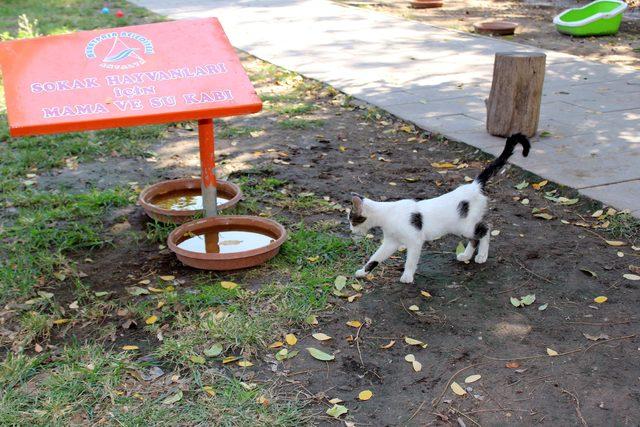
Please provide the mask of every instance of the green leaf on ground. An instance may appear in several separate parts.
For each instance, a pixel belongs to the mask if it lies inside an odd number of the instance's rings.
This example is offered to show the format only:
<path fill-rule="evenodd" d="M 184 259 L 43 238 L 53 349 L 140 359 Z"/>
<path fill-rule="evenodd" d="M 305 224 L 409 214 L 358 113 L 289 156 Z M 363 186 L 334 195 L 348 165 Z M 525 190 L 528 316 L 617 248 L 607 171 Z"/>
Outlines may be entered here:
<path fill-rule="evenodd" d="M 344 406 L 336 404 L 334 404 L 334 406 L 326 411 L 327 414 L 335 418 L 339 418 L 342 415 L 348 412 L 348 409 Z"/>
<path fill-rule="evenodd" d="M 328 354 L 322 351 L 312 347 L 308 347 L 307 350 L 315 359 L 323 361 L 331 361 L 335 359 L 335 356 L 333 355 Z"/>

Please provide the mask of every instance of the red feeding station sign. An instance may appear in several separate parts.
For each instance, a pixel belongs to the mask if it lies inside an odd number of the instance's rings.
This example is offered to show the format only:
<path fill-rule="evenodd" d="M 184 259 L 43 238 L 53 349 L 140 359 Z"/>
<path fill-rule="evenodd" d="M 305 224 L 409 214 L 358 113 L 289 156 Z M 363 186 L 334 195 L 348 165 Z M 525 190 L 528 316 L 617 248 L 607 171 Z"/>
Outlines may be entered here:
<path fill-rule="evenodd" d="M 0 62 L 4 84 L 10 135 L 17 136 L 92 130 L 198 119 L 202 173 L 201 182 L 201 207 L 207 217 L 216 215 L 218 202 L 215 174 L 213 118 L 254 113 L 261 110 L 262 104 L 216 17 L 80 32 L 71 34 L 10 41 L 0 44 Z M 165 209 L 157 208 L 155 218 L 172 218 Z"/>

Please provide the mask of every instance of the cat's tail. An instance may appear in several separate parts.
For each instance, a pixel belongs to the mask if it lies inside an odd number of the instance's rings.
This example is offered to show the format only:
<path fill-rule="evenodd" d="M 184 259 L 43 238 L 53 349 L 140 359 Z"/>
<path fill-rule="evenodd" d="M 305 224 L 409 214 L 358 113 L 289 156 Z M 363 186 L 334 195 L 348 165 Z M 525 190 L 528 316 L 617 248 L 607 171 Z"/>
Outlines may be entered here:
<path fill-rule="evenodd" d="M 530 142 L 527 137 L 520 133 L 516 133 L 516 134 L 509 136 L 506 141 L 505 147 L 502 153 L 477 176 L 475 180 L 480 186 L 483 189 L 490 178 L 496 174 L 505 165 L 507 161 L 513 154 L 515 147 L 520 143 L 523 147 L 522 155 L 527 158 L 530 148 Z"/>

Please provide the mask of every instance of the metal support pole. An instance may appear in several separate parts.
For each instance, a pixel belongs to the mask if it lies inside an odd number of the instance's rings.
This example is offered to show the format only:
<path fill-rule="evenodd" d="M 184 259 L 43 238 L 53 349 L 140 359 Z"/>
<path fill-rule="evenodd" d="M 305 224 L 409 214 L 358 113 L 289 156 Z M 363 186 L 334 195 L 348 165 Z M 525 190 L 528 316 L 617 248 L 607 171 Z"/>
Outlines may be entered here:
<path fill-rule="evenodd" d="M 213 119 L 203 119 L 198 122 L 199 143 L 201 166 L 201 190 L 203 202 L 204 217 L 217 216 L 217 185 L 215 173 L 214 135 L 214 128 Z"/>

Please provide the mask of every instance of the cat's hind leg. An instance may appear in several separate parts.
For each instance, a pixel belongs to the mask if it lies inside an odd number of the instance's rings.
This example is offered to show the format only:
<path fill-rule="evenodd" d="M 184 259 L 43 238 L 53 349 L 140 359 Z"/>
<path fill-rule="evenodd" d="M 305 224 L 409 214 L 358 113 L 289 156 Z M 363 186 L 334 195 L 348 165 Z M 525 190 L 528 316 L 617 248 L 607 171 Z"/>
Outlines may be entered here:
<path fill-rule="evenodd" d="M 399 244 L 394 241 L 388 239 L 384 239 L 381 245 L 377 250 L 370 258 L 368 262 L 360 269 L 355 272 L 355 277 L 360 278 L 364 277 L 374 269 L 379 263 L 384 261 L 396 252 L 399 246 Z"/>
<path fill-rule="evenodd" d="M 457 255 L 457 260 L 463 262 L 467 262 L 471 260 L 475 252 L 476 248 L 478 245 L 478 240 L 472 239 L 468 241 L 468 243 L 464 251 L 464 252 L 461 253 Z"/>
<path fill-rule="evenodd" d="M 488 258 L 489 245 L 490 241 L 490 229 L 485 223 L 481 223 L 476 226 L 476 231 L 475 236 L 479 239 L 478 250 L 477 254 L 474 260 L 477 263 L 481 264 L 486 262 Z"/>

